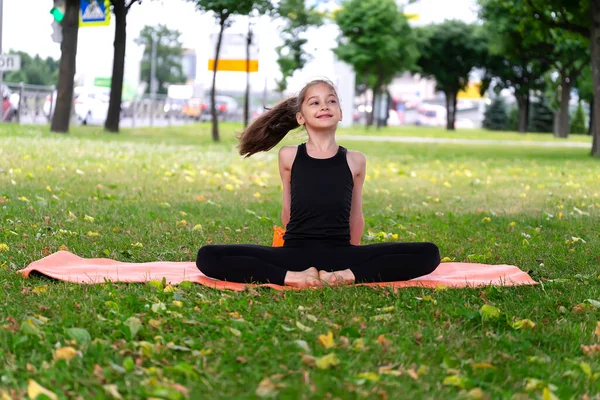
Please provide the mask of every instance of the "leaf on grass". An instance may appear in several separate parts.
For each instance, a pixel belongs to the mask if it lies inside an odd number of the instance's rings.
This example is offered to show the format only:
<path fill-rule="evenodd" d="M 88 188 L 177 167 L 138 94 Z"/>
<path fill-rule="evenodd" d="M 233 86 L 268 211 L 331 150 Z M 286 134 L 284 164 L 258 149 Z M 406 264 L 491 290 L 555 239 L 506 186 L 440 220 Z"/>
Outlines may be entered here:
<path fill-rule="evenodd" d="M 233 335 L 237 337 L 241 337 L 241 332 L 239 330 L 232 327 L 227 327 L 228 329 Z"/>
<path fill-rule="evenodd" d="M 542 392 L 542 400 L 559 400 L 559 398 L 547 387 L 545 387 Z"/>
<path fill-rule="evenodd" d="M 160 311 L 165 311 L 166 309 L 165 303 L 159 302 L 157 303 L 152 304 L 151 309 L 153 312 L 157 313 Z"/>
<path fill-rule="evenodd" d="M 444 285 L 437 285 L 434 290 L 435 292 L 439 292 L 448 290 L 448 286 Z"/>
<path fill-rule="evenodd" d="M 265 398 L 274 398 L 278 396 L 279 390 L 278 390 L 282 385 L 273 383 L 270 378 L 268 377 L 262 380 L 259 384 L 255 392 L 258 397 Z"/>
<path fill-rule="evenodd" d="M 40 385 L 35 381 L 29 378 L 28 382 L 28 386 L 27 391 L 28 395 L 31 400 L 35 400 L 38 396 L 43 395 L 47 397 L 52 400 L 57 400 L 58 398 L 56 394 Z"/>
<path fill-rule="evenodd" d="M 600 308 L 600 301 L 592 299 L 587 299 L 586 301 L 596 308 Z"/>
<path fill-rule="evenodd" d="M 174 344 L 173 342 L 169 342 L 166 347 L 172 350 L 181 351 L 188 351 L 192 350 L 188 347 Z"/>
<path fill-rule="evenodd" d="M 443 263 L 452 262 L 451 258 L 446 256 L 447 257 L 443 257 L 440 262 Z"/>
<path fill-rule="evenodd" d="M 28 318 L 22 322 L 20 326 L 20 331 L 25 334 L 27 335 L 38 336 L 38 338 L 41 334 L 41 332 L 37 324 L 35 324 L 31 318 Z"/>
<path fill-rule="evenodd" d="M 409 376 L 415 381 L 419 379 L 419 376 L 417 372 L 416 372 L 414 368 L 412 368 L 406 371 Z"/>
<path fill-rule="evenodd" d="M 317 317 L 311 314 L 306 314 L 305 316 L 309 321 L 313 322 L 317 322 Z"/>
<path fill-rule="evenodd" d="M 426 301 L 434 303 L 432 304 L 437 304 L 437 301 L 430 296 L 428 295 L 425 296 L 421 298 L 420 297 L 416 297 L 417 300 L 422 301 Z"/>
<path fill-rule="evenodd" d="M 113 384 L 107 384 L 102 386 L 106 394 L 110 396 L 110 397 L 114 399 L 121 400 L 123 399 L 118 390 L 118 389 L 117 385 Z"/>
<path fill-rule="evenodd" d="M 303 350 L 308 353 L 312 352 L 308 344 L 305 340 L 297 339 L 299 340 L 295 340 L 294 343 Z"/>
<path fill-rule="evenodd" d="M 371 320 L 378 321 L 387 320 L 391 320 L 393 316 L 391 315 L 393 314 L 380 314 L 371 317 Z"/>
<path fill-rule="evenodd" d="M 535 323 L 528 319 L 522 319 L 512 323 L 511 326 L 515 329 L 533 329 L 536 325 Z"/>
<path fill-rule="evenodd" d="M 65 331 L 68 337 L 74 340 L 79 344 L 82 344 L 91 341 L 91 336 L 87 330 L 83 328 L 79 328 L 75 327 L 76 328 L 67 328 Z"/>
<path fill-rule="evenodd" d="M 501 313 L 499 309 L 493 306 L 487 304 L 483 304 L 479 311 L 479 312 L 483 320 L 490 319 L 495 319 L 499 317 Z"/>
<path fill-rule="evenodd" d="M 135 317 L 129 317 L 123 324 L 128 327 L 129 327 L 130 333 L 130 339 L 134 339 L 137 334 L 142 326 L 142 324 L 139 318 Z"/>
<path fill-rule="evenodd" d="M 296 327 L 302 331 L 307 332 L 309 332 L 313 330 L 313 328 L 307 326 L 298 321 L 296 321 Z"/>
<path fill-rule="evenodd" d="M 32 293 L 36 293 L 37 294 L 42 293 L 46 293 L 47 291 L 47 285 L 42 285 L 44 286 L 39 286 L 34 288 L 32 291 Z"/>
<path fill-rule="evenodd" d="M 323 369 L 328 369 L 336 366 L 340 364 L 340 360 L 339 359 L 335 353 L 330 353 L 326 355 L 316 359 L 315 364 L 318 368 Z"/>
<path fill-rule="evenodd" d="M 597 321 L 597 325 L 595 330 L 594 332 L 597 337 L 600 338 L 600 321 Z"/>
<path fill-rule="evenodd" d="M 148 283 L 148 285 L 155 289 L 163 291 L 163 285 L 161 281 L 157 280 L 150 280 Z"/>
<path fill-rule="evenodd" d="M 64 360 L 69 361 L 78 354 L 77 350 L 72 347 L 68 346 L 66 347 L 62 347 L 57 349 L 54 354 L 53 358 L 55 361 L 60 360 Z"/>
<path fill-rule="evenodd" d="M 484 399 L 484 395 L 483 391 L 479 388 L 474 388 L 467 392 L 466 397 L 471 400 L 480 400 Z"/>
<path fill-rule="evenodd" d="M 176 291 L 176 289 L 171 285 L 167 285 L 163 290 L 163 292 L 167 293 L 171 293 Z"/>
<path fill-rule="evenodd" d="M 181 308 L 183 307 L 183 305 L 182 301 L 177 300 L 173 300 L 172 303 L 175 306 Z"/>
<path fill-rule="evenodd" d="M 389 313 L 395 311 L 395 306 L 386 306 L 388 307 L 379 308 L 375 309 L 379 312 L 384 313 Z"/>
<path fill-rule="evenodd" d="M 451 375 L 446 377 L 443 381 L 443 385 L 449 386 L 453 386 L 461 389 L 465 389 L 467 384 L 467 379 L 463 376 L 455 375 Z"/>
<path fill-rule="evenodd" d="M 364 344 L 364 339 L 362 338 L 358 338 L 353 341 L 352 349 L 358 351 L 364 351 L 366 348 Z"/>
<path fill-rule="evenodd" d="M 378 382 L 381 378 L 378 374 L 371 372 L 361 372 L 363 373 L 359 373 L 357 376 L 358 379 L 362 379 L 373 382 Z"/>
<path fill-rule="evenodd" d="M 478 369 L 496 369 L 496 368 L 493 364 L 489 363 L 476 363 L 472 365 L 473 368 Z"/>
<path fill-rule="evenodd" d="M 318 336 L 318 340 L 321 345 L 326 349 L 329 349 L 335 346 L 335 342 L 333 337 L 333 333 L 329 330 L 326 336 L 322 334 Z"/>

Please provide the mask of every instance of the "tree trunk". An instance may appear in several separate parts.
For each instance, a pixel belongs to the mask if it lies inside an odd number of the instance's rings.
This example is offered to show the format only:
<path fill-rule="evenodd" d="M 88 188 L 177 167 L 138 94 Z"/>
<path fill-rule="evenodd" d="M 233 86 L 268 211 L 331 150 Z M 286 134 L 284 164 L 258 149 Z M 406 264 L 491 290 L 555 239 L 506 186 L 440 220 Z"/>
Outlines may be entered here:
<path fill-rule="evenodd" d="M 211 93 L 211 99 L 212 129 L 212 136 L 214 141 L 219 142 L 218 118 L 215 98 L 216 96 L 216 79 L 218 67 L 218 63 L 220 50 L 221 46 L 223 33 L 225 26 L 227 16 L 221 15 L 220 24 L 220 29 L 217 43 L 215 51 L 215 58 L 213 66 L 213 75 Z"/>
<path fill-rule="evenodd" d="M 517 101 L 519 117 L 518 125 L 518 129 L 520 133 L 527 133 L 528 128 L 529 106 L 529 93 L 524 94 L 519 94 L 515 95 Z"/>
<path fill-rule="evenodd" d="M 244 127 L 247 127 L 249 123 L 249 114 L 250 80 L 250 49 L 252 42 L 252 37 L 253 33 L 251 29 L 250 23 L 249 23 L 246 41 L 246 87 L 244 101 Z"/>
<path fill-rule="evenodd" d="M 600 0 L 590 0 L 591 16 L 590 41 L 592 61 L 593 87 L 593 95 L 594 97 L 592 117 L 594 121 L 593 128 L 593 141 L 591 154 L 596 157 L 600 157 L 600 123 L 598 123 L 600 116 L 600 101 L 596 100 L 600 98 Z"/>
<path fill-rule="evenodd" d="M 457 92 L 445 92 L 446 103 L 447 119 L 446 130 L 455 130 L 456 105 L 457 103 Z"/>
<path fill-rule="evenodd" d="M 571 94 L 572 83 L 568 77 L 561 73 L 561 88 L 560 111 L 559 119 L 558 136 L 560 138 L 567 138 L 569 133 L 569 105 Z"/>
<path fill-rule="evenodd" d="M 79 0 L 66 0 L 64 18 L 61 23 L 63 34 L 63 40 L 61 44 L 61 56 L 58 81 L 56 105 L 54 114 L 52 118 L 51 127 L 51 132 L 67 133 L 69 129 L 69 125 L 73 103 L 74 78 L 76 70 L 76 59 L 79 21 Z"/>
<path fill-rule="evenodd" d="M 109 105 L 107 116 L 104 127 L 106 131 L 115 133 L 119 132 L 124 72 L 126 45 L 126 21 L 128 9 L 126 8 L 124 0 L 112 1 L 113 7 L 113 12 L 115 16 L 115 32 L 114 47 L 113 64 Z"/>
<path fill-rule="evenodd" d="M 366 127 L 367 129 L 372 125 L 376 110 L 375 111 L 376 104 L 375 99 L 376 101 L 377 91 L 376 87 L 373 87 L 372 90 L 371 111 L 371 113 L 367 113 L 365 118 L 366 122 Z"/>
<path fill-rule="evenodd" d="M 593 113 L 594 105 L 594 99 L 592 96 L 589 106 L 589 114 L 588 131 L 588 135 L 592 135 L 594 131 L 593 129 L 594 127 L 594 117 Z"/>

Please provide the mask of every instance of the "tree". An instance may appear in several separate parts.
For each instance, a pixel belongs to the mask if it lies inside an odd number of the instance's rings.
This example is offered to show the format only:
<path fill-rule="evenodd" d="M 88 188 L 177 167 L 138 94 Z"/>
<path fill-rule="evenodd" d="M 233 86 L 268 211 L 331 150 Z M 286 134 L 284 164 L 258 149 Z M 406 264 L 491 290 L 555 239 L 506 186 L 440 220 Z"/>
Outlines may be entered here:
<path fill-rule="evenodd" d="M 404 14 L 400 12 L 394 0 L 350 0 L 342 4 L 343 8 L 335 13 L 335 20 L 340 29 L 341 33 L 338 39 L 338 46 L 334 51 L 338 58 L 352 66 L 357 75 L 363 76 L 373 92 L 373 101 L 381 91 L 400 72 L 413 68 L 417 55 L 414 35 Z M 378 126 L 382 123 L 378 119 Z M 372 114 L 375 115 L 375 107 Z"/>
<path fill-rule="evenodd" d="M 584 110 L 580 100 L 577 107 L 573 118 L 571 122 L 570 129 L 570 133 L 575 134 L 583 134 L 587 132 L 586 127 L 586 118 Z"/>
<path fill-rule="evenodd" d="M 533 132 L 544 133 L 548 133 L 552 132 L 554 123 L 553 112 L 551 108 L 547 105 L 547 100 L 544 96 L 540 96 L 538 100 L 531 103 L 531 108 L 529 124 L 529 131 Z"/>
<path fill-rule="evenodd" d="M 21 51 L 10 51 L 9 54 L 16 54 L 20 56 L 21 60 L 21 67 L 19 71 L 14 71 L 5 73 L 4 82 L 18 83 L 22 82 L 27 84 L 48 86 L 57 84 L 58 78 L 59 61 L 49 57 L 43 59 L 38 55 L 33 56 Z"/>
<path fill-rule="evenodd" d="M 293 75 L 295 71 L 303 68 L 306 63 L 310 60 L 311 56 L 304 51 L 303 47 L 307 40 L 304 36 L 305 32 L 311 27 L 317 27 L 321 25 L 323 21 L 322 15 L 316 11 L 315 6 L 307 8 L 305 4 L 305 0 L 281 0 L 276 8 L 275 13 L 277 16 L 285 20 L 285 25 L 280 33 L 280 37 L 283 41 L 283 44 L 277 47 L 276 51 L 278 55 L 277 63 L 282 74 L 282 79 L 276 80 L 277 86 L 277 92 L 282 93 L 287 89 L 288 79 Z"/>
<path fill-rule="evenodd" d="M 527 0 L 523 2 L 519 1 L 518 8 L 520 15 L 533 15 L 545 26 L 549 28 L 556 28 L 572 32 L 589 39 L 590 45 L 594 100 L 600 99 L 600 0 Z M 600 116 L 600 101 L 594 101 L 592 109 L 593 131 L 593 140 L 591 154 L 596 157 L 600 157 L 600 124 L 598 123 Z M 528 28 L 525 24 L 521 29 L 525 30 Z"/>
<path fill-rule="evenodd" d="M 197 9 L 206 12 L 213 12 L 216 21 L 219 26 L 219 31 L 215 51 L 215 55 L 213 67 L 213 75 L 211 93 L 212 134 L 214 141 L 219 141 L 218 118 L 215 98 L 216 94 L 216 79 L 218 68 L 218 64 L 224 29 L 231 24 L 231 17 L 235 15 L 248 15 L 254 9 L 260 9 L 268 2 L 253 0 L 191 0 L 196 2 Z"/>
<path fill-rule="evenodd" d="M 126 45 L 126 23 L 127 15 L 132 5 L 137 2 L 141 2 L 141 0 L 111 0 L 112 10 L 115 16 L 115 30 L 113 63 L 109 104 L 107 116 L 104 126 L 106 131 L 117 133 L 119 129 L 120 118 L 122 98 L 123 82 Z"/>
<path fill-rule="evenodd" d="M 580 100 L 584 100 L 589 106 L 588 134 L 591 135 L 593 134 L 593 128 L 594 124 L 593 117 L 594 97 L 594 93 L 593 82 L 591 71 L 591 67 L 589 63 L 582 73 L 580 79 L 576 83 L 576 87 Z"/>
<path fill-rule="evenodd" d="M 486 109 L 484 113 L 483 128 L 490 130 L 500 131 L 507 129 L 508 121 L 508 117 L 506 109 L 506 105 L 503 98 L 497 95 L 492 101 L 492 102 Z"/>
<path fill-rule="evenodd" d="M 151 84 L 152 80 L 151 71 L 153 41 L 156 40 L 156 80 L 158 84 L 158 93 L 167 94 L 167 83 L 182 83 L 186 81 L 182 66 L 183 48 L 180 39 L 181 33 L 176 30 L 170 30 L 164 25 L 158 25 L 157 27 L 149 26 L 145 26 L 142 30 L 138 39 L 136 39 L 136 43 L 145 46 L 141 67 L 141 79 Z"/>
<path fill-rule="evenodd" d="M 447 120 L 447 130 L 454 130 L 456 112 L 457 94 L 468 85 L 470 72 L 476 67 L 482 65 L 487 53 L 487 41 L 485 37 L 477 32 L 474 25 L 455 20 L 447 20 L 442 23 L 426 26 L 418 29 L 418 47 L 420 55 L 417 64 L 419 68 L 418 72 L 423 76 L 433 78 L 436 82 L 436 89 L 443 92 L 446 98 Z"/>
<path fill-rule="evenodd" d="M 55 111 L 52 118 L 51 127 L 51 132 L 67 133 L 69 129 L 69 125 L 73 101 L 74 80 L 76 61 L 77 45 L 79 22 L 80 0 L 65 0 L 65 14 L 61 23 L 63 35 L 63 40 L 61 44 L 61 56 L 58 79 L 57 96 Z"/>

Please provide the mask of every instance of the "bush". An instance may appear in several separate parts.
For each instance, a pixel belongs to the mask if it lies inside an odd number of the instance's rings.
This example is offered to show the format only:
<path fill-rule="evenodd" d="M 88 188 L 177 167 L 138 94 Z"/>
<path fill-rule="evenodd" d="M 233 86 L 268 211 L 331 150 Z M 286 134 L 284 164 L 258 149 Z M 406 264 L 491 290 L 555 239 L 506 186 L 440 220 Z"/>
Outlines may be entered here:
<path fill-rule="evenodd" d="M 482 124 L 485 129 L 498 131 L 507 129 L 508 121 L 508 116 L 506 110 L 506 106 L 503 98 L 498 96 L 492 100 L 492 102 L 486 109 L 484 115 L 484 119 Z"/>
<path fill-rule="evenodd" d="M 554 114 L 552 110 L 548 107 L 546 99 L 541 96 L 537 102 L 532 102 L 530 107 L 529 132 L 538 132 L 551 133 L 553 132 L 554 118 Z"/>
<path fill-rule="evenodd" d="M 573 117 L 571 119 L 570 129 L 570 133 L 575 134 L 587 134 L 586 118 L 584 110 L 582 104 L 579 102 L 576 110 Z"/>

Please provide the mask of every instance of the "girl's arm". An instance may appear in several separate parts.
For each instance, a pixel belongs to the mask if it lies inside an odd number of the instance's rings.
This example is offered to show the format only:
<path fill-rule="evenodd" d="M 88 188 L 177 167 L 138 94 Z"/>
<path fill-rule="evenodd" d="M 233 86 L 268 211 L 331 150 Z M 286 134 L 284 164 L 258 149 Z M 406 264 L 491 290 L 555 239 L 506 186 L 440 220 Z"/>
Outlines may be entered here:
<path fill-rule="evenodd" d="M 352 196 L 352 200 L 350 216 L 350 231 L 351 237 L 350 241 L 352 245 L 360 245 L 360 242 L 363 235 L 365 223 L 362 208 L 362 190 L 366 173 L 366 158 L 363 153 L 352 151 L 349 154 L 350 167 L 354 174 L 354 187 Z"/>
<path fill-rule="evenodd" d="M 290 218 L 290 212 L 291 196 L 290 189 L 291 167 L 296 154 L 297 148 L 296 146 L 284 146 L 279 151 L 279 169 L 282 182 L 283 192 L 283 197 L 281 218 L 284 230 L 286 227 Z"/>

